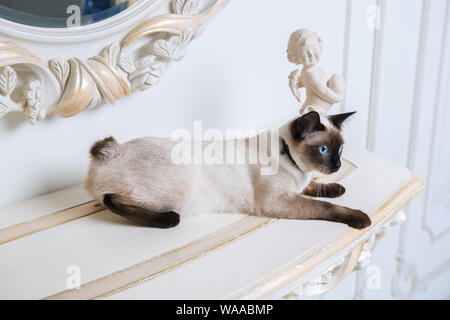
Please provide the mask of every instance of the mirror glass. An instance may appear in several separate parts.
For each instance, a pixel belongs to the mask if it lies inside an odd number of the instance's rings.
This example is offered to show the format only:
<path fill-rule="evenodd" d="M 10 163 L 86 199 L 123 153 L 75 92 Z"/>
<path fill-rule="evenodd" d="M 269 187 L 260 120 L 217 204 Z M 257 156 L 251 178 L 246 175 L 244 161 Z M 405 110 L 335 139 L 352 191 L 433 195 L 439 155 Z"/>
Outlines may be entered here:
<path fill-rule="evenodd" d="M 107 19 L 125 10 L 141 0 L 0 0 L 0 18 L 12 21 L 18 23 L 32 26 L 54 28 L 64 28 L 77 27 L 87 25 Z"/>

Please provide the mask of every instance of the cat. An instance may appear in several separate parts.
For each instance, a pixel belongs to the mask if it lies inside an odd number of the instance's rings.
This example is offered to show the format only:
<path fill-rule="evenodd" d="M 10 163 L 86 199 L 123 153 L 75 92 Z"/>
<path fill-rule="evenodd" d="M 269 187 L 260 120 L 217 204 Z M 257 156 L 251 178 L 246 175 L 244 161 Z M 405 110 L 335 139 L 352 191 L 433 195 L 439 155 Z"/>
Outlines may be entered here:
<path fill-rule="evenodd" d="M 343 223 L 360 230 L 371 225 L 370 217 L 362 211 L 315 199 L 312 197 L 322 197 L 335 198 L 344 194 L 345 188 L 338 183 L 322 184 L 312 181 L 312 175 L 314 171 L 330 174 L 339 170 L 341 166 L 340 158 L 344 143 L 341 133 L 342 125 L 354 112 L 325 116 L 312 111 L 290 121 L 279 129 L 279 134 L 269 139 L 277 139 L 278 150 L 271 150 L 271 161 L 277 161 L 278 171 L 272 175 L 261 175 L 259 164 L 174 164 L 171 157 L 171 151 L 177 143 L 168 138 L 141 138 L 120 144 L 112 137 L 97 142 L 92 146 L 90 153 L 92 158 L 85 186 L 95 198 L 113 212 L 144 226 L 160 228 L 168 228 L 176 226 L 182 217 L 208 213 L 241 213 L 258 216 L 287 219 L 310 219 L 325 220 Z M 256 136 L 244 138 L 245 145 L 250 146 L 264 132 Z"/>

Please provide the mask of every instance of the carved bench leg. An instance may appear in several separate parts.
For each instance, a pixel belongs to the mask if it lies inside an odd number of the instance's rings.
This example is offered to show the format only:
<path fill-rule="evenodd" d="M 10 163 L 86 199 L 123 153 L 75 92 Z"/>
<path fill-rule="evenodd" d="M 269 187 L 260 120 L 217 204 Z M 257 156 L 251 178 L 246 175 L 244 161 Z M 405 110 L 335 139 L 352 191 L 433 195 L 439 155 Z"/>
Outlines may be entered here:
<path fill-rule="evenodd" d="M 389 228 L 395 225 L 403 223 L 406 219 L 406 215 L 404 211 L 400 210 L 390 219 L 373 235 L 366 241 L 364 243 L 360 258 L 357 265 L 354 267 L 357 272 L 356 286 L 354 299 L 360 300 L 364 299 L 364 294 L 366 287 L 366 283 L 367 279 L 364 269 L 368 267 L 372 256 L 372 252 L 375 248 L 376 242 L 384 236 Z"/>
<path fill-rule="evenodd" d="M 353 271 L 359 271 L 357 279 L 355 299 L 363 299 L 364 287 L 366 281 L 365 276 L 362 271 L 369 265 L 372 256 L 372 252 L 375 246 L 377 240 L 381 239 L 386 233 L 389 227 L 404 222 L 406 218 L 405 212 L 401 210 L 395 214 L 374 233 L 369 238 L 358 245 L 347 255 L 339 259 L 324 271 L 299 287 L 299 288 L 284 296 L 283 299 L 301 299 L 302 296 L 312 296 L 321 295 L 332 289 Z"/>
<path fill-rule="evenodd" d="M 283 297 L 283 299 L 299 299 L 303 296 L 314 296 L 321 295 L 332 289 L 344 279 L 353 270 L 359 259 L 363 245 L 361 244 L 356 247 L 347 255 L 339 259 L 324 271 L 307 282 L 305 283 L 296 290 Z"/>

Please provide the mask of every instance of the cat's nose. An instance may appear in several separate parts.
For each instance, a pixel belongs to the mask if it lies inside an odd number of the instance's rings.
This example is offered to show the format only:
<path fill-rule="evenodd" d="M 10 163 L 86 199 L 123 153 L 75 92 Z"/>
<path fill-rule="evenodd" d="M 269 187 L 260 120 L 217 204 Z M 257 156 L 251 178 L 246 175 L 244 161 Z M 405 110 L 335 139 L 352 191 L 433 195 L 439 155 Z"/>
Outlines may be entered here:
<path fill-rule="evenodd" d="M 337 171 L 341 166 L 341 162 L 339 159 L 335 161 L 333 167 L 333 169 Z"/>

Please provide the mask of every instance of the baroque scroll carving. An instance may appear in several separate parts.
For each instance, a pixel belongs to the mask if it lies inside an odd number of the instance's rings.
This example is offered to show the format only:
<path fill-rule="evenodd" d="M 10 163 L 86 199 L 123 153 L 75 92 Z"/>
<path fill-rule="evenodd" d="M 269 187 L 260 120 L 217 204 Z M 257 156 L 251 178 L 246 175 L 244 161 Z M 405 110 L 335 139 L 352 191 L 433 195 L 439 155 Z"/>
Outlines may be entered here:
<path fill-rule="evenodd" d="M 63 117 L 71 117 L 86 109 L 95 107 L 106 101 L 112 104 L 135 90 L 146 90 L 157 84 L 168 64 L 181 59 L 185 56 L 187 45 L 200 34 L 203 28 L 222 10 L 229 0 L 218 0 L 209 8 L 202 11 L 199 0 L 172 0 L 172 13 L 156 16 L 144 21 L 128 33 L 122 41 L 113 43 L 104 48 L 99 54 L 88 59 L 72 58 L 65 60 L 56 58 L 49 61 L 48 66 L 40 59 L 19 45 L 11 42 L 0 42 L 0 118 L 11 112 L 22 112 L 32 125 L 50 114 L 58 114 Z"/>

